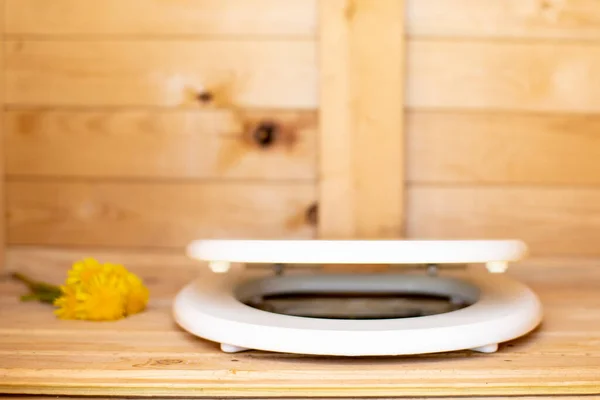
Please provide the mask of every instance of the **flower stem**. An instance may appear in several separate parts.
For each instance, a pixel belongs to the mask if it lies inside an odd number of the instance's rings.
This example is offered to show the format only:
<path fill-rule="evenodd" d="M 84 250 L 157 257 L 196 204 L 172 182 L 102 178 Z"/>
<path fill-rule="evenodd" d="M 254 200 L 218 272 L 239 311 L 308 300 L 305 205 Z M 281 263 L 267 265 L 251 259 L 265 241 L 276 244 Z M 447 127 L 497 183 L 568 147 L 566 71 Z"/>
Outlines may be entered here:
<path fill-rule="evenodd" d="M 24 283 L 28 286 L 31 287 L 35 282 L 31 280 L 31 279 L 20 273 L 16 272 L 15 271 L 12 275 L 13 278 L 18 280 Z"/>
<path fill-rule="evenodd" d="M 21 301 L 35 301 L 35 300 L 46 303 L 52 304 L 56 298 L 60 297 L 62 293 L 61 289 L 58 286 L 42 282 L 35 281 L 20 273 L 12 273 L 13 278 L 18 280 L 25 284 L 30 289 L 31 293 L 21 296 Z"/>

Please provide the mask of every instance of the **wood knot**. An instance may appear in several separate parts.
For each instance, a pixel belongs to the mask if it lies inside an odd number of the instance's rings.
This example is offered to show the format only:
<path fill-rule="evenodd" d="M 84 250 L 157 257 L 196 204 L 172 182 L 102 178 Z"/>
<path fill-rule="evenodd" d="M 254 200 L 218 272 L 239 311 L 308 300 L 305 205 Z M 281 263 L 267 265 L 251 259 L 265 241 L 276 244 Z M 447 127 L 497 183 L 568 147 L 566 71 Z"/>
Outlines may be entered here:
<path fill-rule="evenodd" d="M 156 365 L 175 365 L 183 363 L 183 361 L 179 359 L 158 359 L 160 360 L 155 360 L 153 364 Z"/>
<path fill-rule="evenodd" d="M 275 142 L 279 133 L 279 127 L 276 123 L 269 121 L 265 121 L 267 122 L 262 122 L 257 125 L 253 133 L 253 139 L 260 147 L 265 148 L 272 146 Z"/>
<path fill-rule="evenodd" d="M 211 103 L 214 99 L 214 94 L 208 91 L 203 91 L 199 93 L 198 93 L 196 97 L 198 101 L 204 104 Z"/>
<path fill-rule="evenodd" d="M 318 205 L 314 202 L 306 211 L 306 219 L 307 223 L 313 226 L 316 226 L 318 222 Z"/>
<path fill-rule="evenodd" d="M 357 10 L 357 6 L 355 0 L 347 0 L 346 5 L 344 11 L 344 15 L 347 21 L 351 21 L 353 20 Z"/>
<path fill-rule="evenodd" d="M 143 363 L 133 364 L 133 367 L 143 367 L 164 366 L 169 366 L 173 365 L 182 364 L 184 360 L 178 359 L 148 359 L 147 361 Z"/>
<path fill-rule="evenodd" d="M 564 9 L 564 0 L 539 0 L 539 13 L 542 17 L 548 21 L 555 22 L 559 20 Z"/>

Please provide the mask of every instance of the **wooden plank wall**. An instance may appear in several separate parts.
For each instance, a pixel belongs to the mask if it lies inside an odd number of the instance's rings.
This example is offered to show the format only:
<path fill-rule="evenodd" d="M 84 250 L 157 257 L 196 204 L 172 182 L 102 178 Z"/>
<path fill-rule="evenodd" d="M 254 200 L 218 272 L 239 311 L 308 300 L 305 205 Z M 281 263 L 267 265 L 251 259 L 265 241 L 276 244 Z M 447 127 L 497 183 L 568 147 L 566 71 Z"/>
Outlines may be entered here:
<path fill-rule="evenodd" d="M 151 248 L 180 249 L 196 238 L 312 238 L 316 229 L 310 210 L 316 200 L 317 68 L 315 31 L 317 2 L 301 0 L 182 0 L 175 1 L 143 0 L 93 1 L 89 0 L 7 0 L 6 5 L 6 121 L 9 239 L 11 245 L 142 249 Z"/>
<path fill-rule="evenodd" d="M 309 210 L 319 197 L 320 160 L 331 155 L 318 153 L 320 94 L 318 0 L 102 0 L 5 0 L 5 127 L 7 186 L 8 240 L 10 245 L 101 246 L 133 248 L 159 247 L 178 248 L 194 237 L 315 237 L 317 230 Z M 533 256 L 546 257 L 600 256 L 600 46 L 600 4 L 595 0 L 407 0 L 405 12 L 406 42 L 404 133 L 405 158 L 404 235 L 410 238 L 522 238 L 530 244 Z M 278 128 L 273 142 L 268 123 L 257 134 L 256 127 L 273 120 Z"/>
<path fill-rule="evenodd" d="M 529 244 L 532 257 L 583 257 L 600 255 L 600 103 L 600 3 L 594 0 L 539 1 L 521 0 L 414 0 L 409 2 L 407 13 L 407 29 L 410 36 L 408 55 L 407 178 L 408 236 L 431 238 L 522 238 Z"/>

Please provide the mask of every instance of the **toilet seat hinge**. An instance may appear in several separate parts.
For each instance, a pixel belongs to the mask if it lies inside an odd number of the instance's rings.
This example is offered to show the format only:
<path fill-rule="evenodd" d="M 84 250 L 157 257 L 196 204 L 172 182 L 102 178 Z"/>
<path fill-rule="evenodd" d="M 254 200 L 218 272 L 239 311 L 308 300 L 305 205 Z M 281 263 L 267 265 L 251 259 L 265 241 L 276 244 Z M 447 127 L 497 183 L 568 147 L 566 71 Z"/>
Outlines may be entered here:
<path fill-rule="evenodd" d="M 438 264 L 427 264 L 427 275 L 430 276 L 437 276 L 439 271 L 439 267 Z"/>
<path fill-rule="evenodd" d="M 285 264 L 280 263 L 276 263 L 272 265 L 273 270 L 276 276 L 278 276 L 283 275 L 285 268 Z"/>

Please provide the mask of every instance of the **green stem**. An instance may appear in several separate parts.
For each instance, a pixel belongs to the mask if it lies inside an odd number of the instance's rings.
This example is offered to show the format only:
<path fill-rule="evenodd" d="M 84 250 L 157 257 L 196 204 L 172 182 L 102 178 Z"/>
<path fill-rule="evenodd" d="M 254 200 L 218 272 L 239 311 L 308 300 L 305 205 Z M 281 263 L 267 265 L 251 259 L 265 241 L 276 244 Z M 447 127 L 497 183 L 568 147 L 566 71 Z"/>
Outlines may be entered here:
<path fill-rule="evenodd" d="M 35 281 L 20 273 L 13 273 L 12 277 L 24 283 L 30 289 L 31 293 L 22 296 L 21 301 L 38 301 L 52 304 L 56 298 L 60 297 L 62 292 L 59 286 L 49 284 Z"/>
<path fill-rule="evenodd" d="M 33 294 L 29 293 L 31 294 L 22 295 L 21 297 L 21 301 L 25 302 L 30 301 L 38 300 L 38 297 L 34 294 Z"/>
<path fill-rule="evenodd" d="M 32 281 L 31 279 L 20 273 L 16 272 L 15 271 L 12 275 L 13 278 L 18 280 L 24 283 L 28 286 L 30 287 L 34 285 L 37 282 Z"/>

